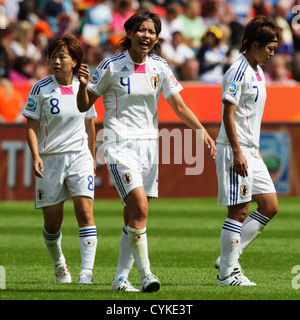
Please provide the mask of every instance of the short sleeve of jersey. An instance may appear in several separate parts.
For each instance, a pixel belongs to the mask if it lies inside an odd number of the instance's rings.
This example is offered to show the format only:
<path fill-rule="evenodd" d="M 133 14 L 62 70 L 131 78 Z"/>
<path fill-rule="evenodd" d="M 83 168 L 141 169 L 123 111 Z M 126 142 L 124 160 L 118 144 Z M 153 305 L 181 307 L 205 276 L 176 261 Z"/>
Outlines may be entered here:
<path fill-rule="evenodd" d="M 89 91 L 98 97 L 102 96 L 110 84 L 111 80 L 110 71 L 109 67 L 106 69 L 101 68 L 101 62 L 100 64 L 94 72 L 91 78 L 90 79 L 87 87 Z"/>
<path fill-rule="evenodd" d="M 222 99 L 223 103 L 226 100 L 230 102 L 238 107 L 244 85 L 244 78 L 245 80 L 244 74 L 246 69 L 248 65 L 243 60 L 242 59 L 240 63 L 235 63 L 225 74 L 223 80 L 222 95 Z"/>
<path fill-rule="evenodd" d="M 34 85 L 31 90 L 24 108 L 23 112 L 23 116 L 31 118 L 38 121 L 40 120 L 41 109 L 40 96 L 37 94 L 35 94 L 35 85 Z"/>
<path fill-rule="evenodd" d="M 174 95 L 180 92 L 183 88 L 177 80 L 169 66 L 168 66 L 166 62 L 163 67 L 164 69 L 164 78 L 162 82 L 162 85 L 161 92 L 165 98 L 167 100 Z"/>
<path fill-rule="evenodd" d="M 86 113 L 85 119 L 93 119 L 97 117 L 97 113 L 95 109 L 95 108 L 94 104 Z"/>

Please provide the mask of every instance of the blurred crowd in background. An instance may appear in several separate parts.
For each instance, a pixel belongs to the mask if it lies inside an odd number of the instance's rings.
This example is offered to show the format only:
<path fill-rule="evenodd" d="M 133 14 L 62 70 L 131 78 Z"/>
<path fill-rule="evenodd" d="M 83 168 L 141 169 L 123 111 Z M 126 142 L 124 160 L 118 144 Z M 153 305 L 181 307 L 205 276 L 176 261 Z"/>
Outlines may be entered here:
<path fill-rule="evenodd" d="M 126 20 L 136 11 L 150 11 L 160 15 L 162 23 L 162 31 L 159 38 L 162 50 L 161 55 L 166 59 L 179 81 L 197 81 L 203 83 L 221 83 L 224 74 L 232 62 L 240 56 L 239 49 L 244 28 L 247 22 L 258 14 L 272 16 L 282 29 L 279 46 L 276 54 L 264 68 L 267 82 L 294 83 L 300 81 L 300 0 L 0 0 L 0 123 L 23 121 L 20 111 L 24 108 L 23 96 L 14 88 L 14 83 L 33 83 L 50 74 L 47 59 L 47 46 L 54 37 L 67 33 L 72 34 L 81 42 L 85 55 L 84 59 L 92 73 L 102 59 L 116 52 L 116 43 L 125 36 L 123 27 Z M 13 112 L 12 105 L 17 106 Z"/>

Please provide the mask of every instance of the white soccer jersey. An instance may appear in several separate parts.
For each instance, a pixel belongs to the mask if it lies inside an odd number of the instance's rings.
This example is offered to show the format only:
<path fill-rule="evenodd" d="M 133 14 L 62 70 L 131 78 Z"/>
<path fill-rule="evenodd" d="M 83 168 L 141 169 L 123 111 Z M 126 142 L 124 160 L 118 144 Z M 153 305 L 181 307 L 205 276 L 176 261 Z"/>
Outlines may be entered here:
<path fill-rule="evenodd" d="M 92 119 L 97 117 L 94 105 L 87 113 L 80 113 L 77 107 L 76 97 L 79 87 L 79 82 L 77 78 L 73 77 L 72 85 L 68 86 L 60 86 L 56 80 L 54 75 L 50 75 L 34 84 L 29 95 L 23 114 L 25 116 L 39 121 L 38 144 L 38 149 L 40 154 L 51 154 L 56 153 L 81 151 L 88 148 L 87 137 L 85 129 L 85 119 Z"/>
<path fill-rule="evenodd" d="M 158 112 L 157 107 L 159 99 L 160 93 L 167 99 L 182 90 L 182 86 L 177 81 L 165 60 L 156 55 L 148 55 L 144 64 L 134 64 L 127 50 L 106 58 L 100 63 L 91 78 L 88 85 L 88 90 L 98 97 L 103 96 L 103 102 L 105 107 L 104 124 L 104 135 L 108 138 L 107 142 L 126 139 L 156 139 L 158 135 L 157 131 L 158 127 Z"/>
<path fill-rule="evenodd" d="M 234 115 L 238 139 L 241 145 L 259 147 L 261 121 L 264 109 L 266 98 L 266 88 L 264 75 L 262 69 L 258 66 L 258 72 L 255 72 L 248 62 L 244 55 L 241 55 L 231 66 L 224 76 L 222 87 L 222 102 L 226 100 L 238 107 Z M 229 144 L 223 121 L 222 120 L 220 131 L 216 141 L 223 144 Z M 222 114 L 224 111 L 224 103 L 222 109 Z"/>

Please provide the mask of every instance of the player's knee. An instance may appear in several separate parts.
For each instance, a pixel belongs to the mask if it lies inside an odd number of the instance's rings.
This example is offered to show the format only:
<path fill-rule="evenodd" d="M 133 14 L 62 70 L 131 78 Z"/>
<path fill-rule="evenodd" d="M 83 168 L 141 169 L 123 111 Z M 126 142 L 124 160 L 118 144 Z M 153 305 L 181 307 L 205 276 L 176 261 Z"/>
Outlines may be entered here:
<path fill-rule="evenodd" d="M 271 218 L 277 214 L 279 210 L 279 207 L 277 203 L 276 205 L 272 206 L 271 210 L 270 211 L 270 216 Z"/>
<path fill-rule="evenodd" d="M 49 234 L 57 234 L 55 233 L 59 232 L 60 228 L 61 228 L 61 224 L 59 223 L 55 223 L 54 222 L 50 223 L 44 224 L 44 230 Z"/>
<path fill-rule="evenodd" d="M 146 203 L 140 203 L 136 206 L 135 213 L 135 218 L 138 220 L 143 221 L 141 220 L 145 220 L 147 219 L 148 211 L 148 204 Z"/>
<path fill-rule="evenodd" d="M 147 221 L 148 211 L 148 205 L 143 203 L 137 203 L 132 209 L 131 207 L 130 214 L 128 224 L 133 227 L 136 228 L 141 228 L 145 226 Z"/>
<path fill-rule="evenodd" d="M 76 215 L 79 226 L 87 226 L 96 224 L 94 223 L 93 212 L 89 209 L 91 208 L 79 207 L 77 210 Z"/>

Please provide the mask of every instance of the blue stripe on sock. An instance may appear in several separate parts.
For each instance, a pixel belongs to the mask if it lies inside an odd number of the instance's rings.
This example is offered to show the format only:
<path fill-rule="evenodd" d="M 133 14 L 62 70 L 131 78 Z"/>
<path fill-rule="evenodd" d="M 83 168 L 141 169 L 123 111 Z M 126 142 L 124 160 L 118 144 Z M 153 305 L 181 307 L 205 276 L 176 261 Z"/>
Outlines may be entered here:
<path fill-rule="evenodd" d="M 269 221 L 269 218 L 266 217 L 262 215 L 256 211 L 254 211 L 250 216 L 251 218 L 255 220 L 261 224 L 265 226 Z"/>
<path fill-rule="evenodd" d="M 226 230 L 240 234 L 241 232 L 241 230 L 242 226 L 237 225 L 228 221 L 225 221 L 222 228 Z"/>
<path fill-rule="evenodd" d="M 81 230 L 80 228 L 79 230 L 79 237 L 86 237 L 97 236 L 97 231 L 96 227 L 93 227 L 89 228 L 85 228 Z"/>

